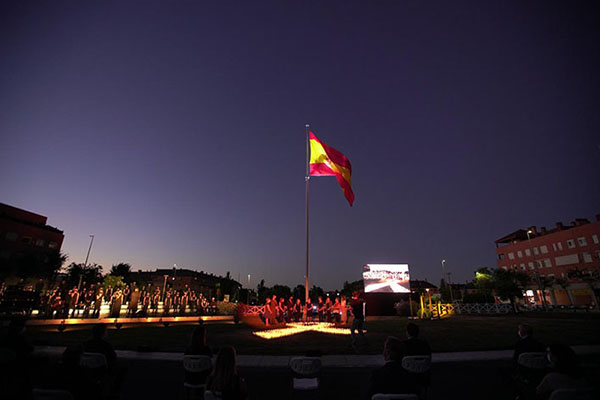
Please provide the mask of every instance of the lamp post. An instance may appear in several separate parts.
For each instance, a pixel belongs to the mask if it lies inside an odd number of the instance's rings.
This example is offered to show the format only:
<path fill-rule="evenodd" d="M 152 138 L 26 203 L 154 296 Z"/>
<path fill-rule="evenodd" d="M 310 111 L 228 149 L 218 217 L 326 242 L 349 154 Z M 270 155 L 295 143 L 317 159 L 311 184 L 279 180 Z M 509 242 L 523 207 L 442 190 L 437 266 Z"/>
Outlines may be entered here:
<path fill-rule="evenodd" d="M 445 267 L 446 260 L 444 259 L 441 260 L 442 274 L 442 279 L 445 279 L 446 281 L 446 286 L 449 288 L 450 292 L 451 301 L 453 304 L 453 297 L 452 288 L 449 282 L 450 276 L 449 278 L 449 274 L 446 274 Z"/>
<path fill-rule="evenodd" d="M 531 244 L 531 237 L 530 235 L 534 232 L 530 229 L 528 229 L 526 233 L 527 233 L 528 241 L 529 246 L 531 249 L 533 260 L 535 270 L 536 278 L 538 284 L 538 288 L 541 295 L 541 299 L 542 305 L 544 309 L 546 308 L 545 299 L 545 294 L 543 289 L 542 288 L 540 276 L 539 272 L 538 263 L 536 259 L 534 250 Z"/>
<path fill-rule="evenodd" d="M 89 235 L 91 239 L 88 249 L 86 257 L 84 264 L 84 270 L 87 266 L 87 265 L 92 246 L 94 238 L 94 236 L 95 235 L 91 234 Z M 81 271 L 79 277 L 78 288 L 77 286 L 78 293 L 80 290 L 82 282 L 83 274 L 84 271 Z"/>

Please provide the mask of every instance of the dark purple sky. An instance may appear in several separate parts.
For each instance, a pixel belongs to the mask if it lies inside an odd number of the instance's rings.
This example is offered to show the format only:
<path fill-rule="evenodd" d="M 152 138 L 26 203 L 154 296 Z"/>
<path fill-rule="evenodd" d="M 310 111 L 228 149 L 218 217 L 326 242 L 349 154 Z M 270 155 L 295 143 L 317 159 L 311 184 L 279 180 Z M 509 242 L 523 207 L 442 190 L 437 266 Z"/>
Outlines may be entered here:
<path fill-rule="evenodd" d="M 495 265 L 494 240 L 521 227 L 594 216 L 600 212 L 600 13 L 595 2 L 458 2 L 190 1 L 42 2 L 4 1 L 0 7 L 0 201 L 49 216 L 49 223 L 65 231 L 64 250 L 73 262 L 83 262 L 91 233 L 96 235 L 90 261 L 109 267 L 116 262 L 130 262 L 136 270 L 177 266 L 242 277 L 252 274 L 252 287 L 263 277 L 268 285 L 304 283 L 304 215 L 305 123 L 309 122 L 320 139 L 344 153 L 352 161 L 355 205 L 350 209 L 334 177 L 313 178 L 311 186 L 312 282 L 332 290 L 347 280 L 359 280 L 363 263 L 410 263 L 413 277 L 440 282 L 440 260 L 444 257 L 455 282 L 470 279 L 475 268 Z"/>

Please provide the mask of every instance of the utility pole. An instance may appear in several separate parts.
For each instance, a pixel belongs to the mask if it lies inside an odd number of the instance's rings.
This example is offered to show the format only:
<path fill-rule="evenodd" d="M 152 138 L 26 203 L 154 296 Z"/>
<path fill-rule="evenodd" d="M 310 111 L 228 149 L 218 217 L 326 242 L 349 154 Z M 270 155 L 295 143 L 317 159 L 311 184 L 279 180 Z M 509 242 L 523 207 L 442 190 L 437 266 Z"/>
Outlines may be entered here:
<path fill-rule="evenodd" d="M 90 242 L 86 257 L 84 264 L 84 271 L 87 265 L 92 246 L 94 238 L 94 234 L 90 234 L 91 241 Z M 81 287 L 83 275 L 83 271 L 81 271 L 79 276 L 79 280 L 77 288 L 78 292 L 79 292 Z"/>

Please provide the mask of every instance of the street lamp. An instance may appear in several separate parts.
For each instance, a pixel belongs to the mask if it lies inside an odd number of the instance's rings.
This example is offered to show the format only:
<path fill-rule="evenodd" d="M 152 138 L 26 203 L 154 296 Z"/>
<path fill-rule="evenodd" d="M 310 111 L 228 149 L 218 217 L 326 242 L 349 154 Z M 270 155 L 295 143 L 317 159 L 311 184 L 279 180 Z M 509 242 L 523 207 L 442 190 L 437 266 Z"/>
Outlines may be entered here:
<path fill-rule="evenodd" d="M 542 305 L 544 309 L 546 308 L 545 299 L 545 295 L 544 290 L 542 290 L 541 280 L 539 272 L 538 263 L 536 259 L 534 250 L 531 244 L 531 237 L 530 235 L 534 232 L 530 229 L 529 229 L 525 232 L 527 233 L 529 248 L 530 246 L 532 256 L 535 270 L 536 278 L 538 285 L 539 293 L 540 291 Z"/>
<path fill-rule="evenodd" d="M 86 257 L 84 264 L 84 269 L 86 268 L 91 250 L 94 238 L 94 234 L 90 234 L 91 241 L 90 242 Z M 77 286 L 78 293 L 80 290 L 83 276 L 83 272 L 85 271 L 81 271 L 79 277 L 78 288 Z"/>
<path fill-rule="evenodd" d="M 452 288 L 449 281 L 450 281 L 450 273 L 446 274 L 445 267 L 446 260 L 444 259 L 441 260 L 442 274 L 442 279 L 446 278 L 446 284 L 450 291 L 451 302 L 453 303 L 453 297 Z"/>

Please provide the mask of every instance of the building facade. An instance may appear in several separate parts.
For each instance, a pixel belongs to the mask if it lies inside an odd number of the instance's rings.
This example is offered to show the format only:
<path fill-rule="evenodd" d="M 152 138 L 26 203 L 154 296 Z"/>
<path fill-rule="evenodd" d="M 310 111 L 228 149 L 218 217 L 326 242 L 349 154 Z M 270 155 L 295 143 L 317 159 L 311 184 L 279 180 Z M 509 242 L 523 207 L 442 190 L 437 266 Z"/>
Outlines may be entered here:
<path fill-rule="evenodd" d="M 531 276 L 531 283 L 527 293 L 530 301 L 539 304 L 543 303 L 555 305 L 589 305 L 598 306 L 597 300 L 600 296 L 598 277 L 600 273 L 600 213 L 592 223 L 586 219 L 577 219 L 568 225 L 558 222 L 553 229 L 532 226 L 526 229 L 520 229 L 495 241 L 498 268 L 523 272 Z"/>
<path fill-rule="evenodd" d="M 47 217 L 8 205 L 0 203 L 0 268 L 9 268 L 15 264 L 27 257 L 31 258 L 44 259 L 48 254 L 60 252 L 64 237 L 63 231 L 51 226 L 47 225 Z"/>

